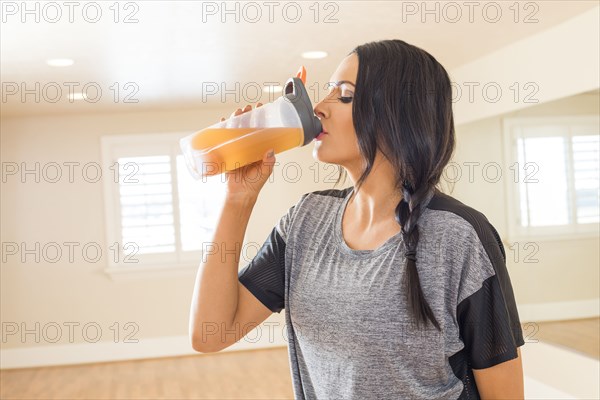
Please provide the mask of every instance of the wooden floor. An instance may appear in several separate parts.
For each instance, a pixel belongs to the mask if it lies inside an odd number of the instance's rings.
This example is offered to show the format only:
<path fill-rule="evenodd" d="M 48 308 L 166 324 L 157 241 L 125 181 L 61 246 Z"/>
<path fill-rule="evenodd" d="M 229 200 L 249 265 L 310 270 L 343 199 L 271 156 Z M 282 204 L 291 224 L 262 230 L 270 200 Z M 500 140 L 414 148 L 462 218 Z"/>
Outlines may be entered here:
<path fill-rule="evenodd" d="M 56 367 L 0 370 L 0 398 L 4 400 L 15 399 L 293 399 L 293 395 L 287 348 L 277 348 L 208 354 L 200 354 L 192 356 Z M 536 340 L 560 345 L 600 359 L 600 318 L 578 320 L 522 324 L 526 343 Z"/>
<path fill-rule="evenodd" d="M 600 318 L 583 319 L 566 321 L 526 323 L 522 324 L 523 333 L 526 343 L 536 339 L 545 342 L 565 347 L 579 352 L 594 358 L 600 360 Z"/>
<path fill-rule="evenodd" d="M 286 347 L 281 348 L 228 352 L 179 357 L 120 362 L 100 363 L 72 366 L 6 370 L 0 371 L 0 396 L 1 400 L 16 399 L 264 399 L 268 398 L 293 399 L 292 386 Z"/>

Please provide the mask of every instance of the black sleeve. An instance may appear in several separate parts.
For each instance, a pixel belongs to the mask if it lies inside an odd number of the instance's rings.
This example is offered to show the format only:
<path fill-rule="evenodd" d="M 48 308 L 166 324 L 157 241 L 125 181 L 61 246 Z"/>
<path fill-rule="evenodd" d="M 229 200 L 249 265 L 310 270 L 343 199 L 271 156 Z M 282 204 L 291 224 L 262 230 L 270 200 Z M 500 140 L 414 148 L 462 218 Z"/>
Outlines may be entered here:
<path fill-rule="evenodd" d="M 474 247 L 465 252 L 462 283 L 459 298 L 465 297 L 457 305 L 457 321 L 459 325 L 460 335 L 465 345 L 472 369 L 480 369 L 487 368 L 518 357 L 517 347 L 524 344 L 521 326 L 511 283 L 506 264 L 504 248 L 496 230 L 489 222 L 485 221 L 478 226 L 476 234 L 473 238 Z M 484 275 L 481 271 L 491 271 L 492 267 L 494 272 L 492 276 Z"/>
<path fill-rule="evenodd" d="M 238 280 L 242 284 L 260 301 L 268 308 L 272 311 L 279 313 L 284 309 L 285 257 L 286 244 L 291 240 L 288 232 L 299 204 L 307 197 L 308 193 L 304 193 L 297 203 L 289 208 L 287 212 L 282 216 L 267 238 L 258 252 L 251 262 L 238 272 Z"/>
<path fill-rule="evenodd" d="M 285 250 L 286 244 L 278 230 L 275 226 L 269 236 L 251 262 L 238 272 L 238 279 L 252 294 L 268 308 L 274 312 L 280 313 L 284 307 L 285 257 Z"/>

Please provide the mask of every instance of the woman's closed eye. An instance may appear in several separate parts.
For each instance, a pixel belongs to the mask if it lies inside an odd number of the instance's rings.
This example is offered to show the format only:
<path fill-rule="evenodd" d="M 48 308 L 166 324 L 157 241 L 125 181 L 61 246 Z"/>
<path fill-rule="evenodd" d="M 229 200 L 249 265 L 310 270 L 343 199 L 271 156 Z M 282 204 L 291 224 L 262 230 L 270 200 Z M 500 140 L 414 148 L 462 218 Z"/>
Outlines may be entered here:
<path fill-rule="evenodd" d="M 352 95 L 353 94 L 349 87 L 348 88 L 346 83 L 340 83 L 339 85 L 335 82 L 328 82 L 326 87 L 330 90 L 328 95 L 332 95 L 334 91 L 338 91 L 338 89 L 341 93 L 346 94 L 345 96 L 341 96 L 337 97 L 338 100 L 343 103 L 348 104 L 346 103 L 351 103 L 353 98 Z"/>

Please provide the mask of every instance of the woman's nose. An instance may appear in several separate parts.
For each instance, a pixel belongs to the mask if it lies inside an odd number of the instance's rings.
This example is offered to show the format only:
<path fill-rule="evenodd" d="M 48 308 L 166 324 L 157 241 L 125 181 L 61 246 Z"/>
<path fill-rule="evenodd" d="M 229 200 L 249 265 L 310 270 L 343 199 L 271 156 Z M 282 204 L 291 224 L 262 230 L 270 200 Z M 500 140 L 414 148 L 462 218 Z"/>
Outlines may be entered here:
<path fill-rule="evenodd" d="M 315 105 L 314 110 L 315 115 L 320 119 L 326 118 L 326 110 L 323 103 L 325 102 L 323 100 Z"/>

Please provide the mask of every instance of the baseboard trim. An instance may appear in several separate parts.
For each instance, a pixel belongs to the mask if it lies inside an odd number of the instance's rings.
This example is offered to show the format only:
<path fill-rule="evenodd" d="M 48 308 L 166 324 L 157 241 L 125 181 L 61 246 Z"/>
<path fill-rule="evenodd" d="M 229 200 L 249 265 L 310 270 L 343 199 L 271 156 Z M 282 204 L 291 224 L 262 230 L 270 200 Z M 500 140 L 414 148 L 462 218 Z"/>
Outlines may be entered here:
<path fill-rule="evenodd" d="M 62 345 L 47 345 L 32 347 L 0 350 L 0 369 L 12 369 L 107 362 L 191 355 L 197 355 L 201 354 L 194 350 L 187 335 L 166 337 L 141 339 L 136 343 L 111 342 L 81 343 Z M 248 333 L 248 335 L 233 345 L 221 351 L 233 351 L 279 347 L 287 347 L 287 336 L 282 330 L 286 327 L 276 322 L 271 322 L 271 326 L 263 324 Z"/>

